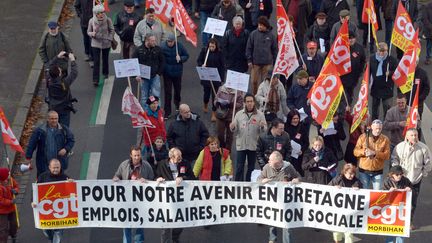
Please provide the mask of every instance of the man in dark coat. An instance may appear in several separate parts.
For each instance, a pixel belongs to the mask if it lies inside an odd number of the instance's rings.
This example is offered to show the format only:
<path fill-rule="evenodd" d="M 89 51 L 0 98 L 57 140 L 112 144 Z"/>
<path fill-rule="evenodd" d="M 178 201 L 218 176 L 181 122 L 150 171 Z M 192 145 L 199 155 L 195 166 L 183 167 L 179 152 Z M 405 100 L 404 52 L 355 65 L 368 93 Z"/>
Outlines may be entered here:
<path fill-rule="evenodd" d="M 226 31 L 223 39 L 221 47 L 225 58 L 226 69 L 227 69 L 239 72 L 247 72 L 248 68 L 247 60 L 245 54 L 246 47 L 249 36 L 249 31 L 243 27 L 244 20 L 239 16 L 233 17 L 233 28 Z"/>
<path fill-rule="evenodd" d="M 304 50 L 304 37 L 308 29 L 309 24 L 308 23 L 308 18 L 312 11 L 312 6 L 310 0 L 282 0 L 282 4 L 288 15 L 293 17 L 293 26 L 297 31 L 296 38 L 300 51 L 303 52 Z"/>
<path fill-rule="evenodd" d="M 72 52 L 69 42 L 63 33 L 59 29 L 57 22 L 51 21 L 48 24 L 48 33 L 45 34 L 44 39 L 41 44 L 39 48 L 39 54 L 44 64 L 44 68 L 47 69 L 49 68 L 49 62 L 55 57 L 62 51 L 68 53 Z M 59 60 L 58 64 L 62 70 L 63 76 L 67 76 L 68 65 L 68 61 L 67 57 Z"/>
<path fill-rule="evenodd" d="M 135 10 L 134 0 L 124 0 L 124 10 L 117 14 L 115 21 L 114 27 L 115 31 L 120 38 L 122 42 L 122 50 L 124 59 L 128 59 L 133 53 L 135 48 L 133 40 L 136 27 L 138 23 L 142 18 Z"/>
<path fill-rule="evenodd" d="M 300 61 L 300 65 L 309 75 L 309 81 L 314 82 L 318 76 L 324 63 L 324 61 L 323 57 L 317 54 L 317 43 L 313 41 L 311 41 L 307 43 L 307 49 L 306 53 L 303 54 L 302 57 L 305 63 L 302 63 L 301 59 Z"/>
<path fill-rule="evenodd" d="M 420 87 L 418 101 L 418 111 L 421 119 L 422 115 L 424 106 L 424 102 L 429 94 L 430 92 L 430 84 L 427 72 L 423 69 L 417 65 L 415 72 L 413 85 L 411 101 L 409 101 L 409 93 L 406 93 L 409 104 L 412 104 L 413 101 L 415 96 L 416 91 L 418 87 L 418 79 L 420 82 Z"/>
<path fill-rule="evenodd" d="M 91 42 L 91 40 L 87 32 L 89 20 L 93 17 L 93 0 L 75 0 L 75 2 L 74 6 L 77 14 L 80 19 L 80 23 L 83 37 L 83 41 L 85 53 L 87 57 L 86 57 L 85 61 L 91 61 L 92 59 Z"/>
<path fill-rule="evenodd" d="M 423 11 L 422 20 L 424 28 L 423 29 L 423 33 L 426 38 L 426 57 L 425 64 L 428 65 L 432 63 L 431 61 L 432 51 L 432 1 L 423 8 Z"/>
<path fill-rule="evenodd" d="M 323 0 L 321 4 L 320 11 L 320 12 L 324 12 L 327 16 L 327 22 L 329 26 L 333 26 L 335 23 L 339 21 L 339 15 L 340 11 L 345 9 L 350 10 L 349 5 L 346 0 Z"/>
<path fill-rule="evenodd" d="M 181 104 L 179 108 L 179 114 L 174 122 L 171 123 L 168 129 L 167 136 L 167 141 L 170 148 L 176 147 L 182 150 L 183 158 L 192 165 L 194 160 L 195 161 L 199 153 L 205 146 L 206 141 L 209 135 L 209 133 L 204 123 L 200 120 L 198 115 L 192 114 L 190 109 L 187 104 Z"/>
<path fill-rule="evenodd" d="M 326 21 L 327 17 L 326 13 L 320 12 L 315 16 L 316 20 L 313 24 L 308 30 L 306 34 L 306 42 L 313 41 L 317 43 L 318 43 L 318 48 L 323 55 L 324 55 L 329 51 L 330 45 L 330 34 L 331 28 Z M 324 43 L 323 45 L 320 43 Z"/>

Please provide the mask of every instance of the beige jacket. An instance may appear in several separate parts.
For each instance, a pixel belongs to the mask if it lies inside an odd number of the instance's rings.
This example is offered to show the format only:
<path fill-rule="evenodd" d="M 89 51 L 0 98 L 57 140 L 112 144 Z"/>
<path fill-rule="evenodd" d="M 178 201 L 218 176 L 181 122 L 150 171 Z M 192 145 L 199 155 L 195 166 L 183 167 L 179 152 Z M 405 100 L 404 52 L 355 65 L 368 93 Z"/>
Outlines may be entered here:
<path fill-rule="evenodd" d="M 267 125 L 261 127 L 259 123 L 266 122 L 264 115 L 261 111 L 257 110 L 249 117 L 244 108 L 236 113 L 234 119 L 235 127 L 233 131 L 236 137 L 236 150 L 238 151 L 245 150 L 256 151 L 257 147 L 257 143 L 260 133 L 266 131 Z"/>

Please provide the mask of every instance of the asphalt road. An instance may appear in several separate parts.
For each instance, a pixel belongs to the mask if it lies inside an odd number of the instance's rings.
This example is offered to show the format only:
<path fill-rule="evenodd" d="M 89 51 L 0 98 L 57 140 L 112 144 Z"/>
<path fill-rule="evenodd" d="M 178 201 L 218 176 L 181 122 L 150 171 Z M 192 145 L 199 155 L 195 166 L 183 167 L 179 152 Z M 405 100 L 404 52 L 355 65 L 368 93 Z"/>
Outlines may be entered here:
<path fill-rule="evenodd" d="M 83 61 L 82 35 L 79 26 L 79 21 L 76 17 L 70 24 L 71 28 L 69 36 L 72 47 L 78 58 L 79 75 L 72 88 L 73 93 L 79 100 L 76 106 L 78 113 L 72 116 L 71 127 L 75 135 L 76 143 L 67 174 L 76 179 L 110 179 L 121 161 L 128 159 L 129 147 L 137 142 L 137 130 L 131 127 L 130 118 L 121 112 L 121 99 L 127 84 L 127 79 L 116 79 L 112 82 L 106 80 L 104 84 L 97 88 L 93 88 L 91 75 L 92 70 L 87 63 Z M 181 237 L 181 242 L 192 243 L 238 243 L 242 242 L 255 243 L 267 242 L 268 227 L 251 224 L 214 225 L 210 229 L 198 228 L 189 228 L 184 231 Z M 216 128 L 209 121 L 211 115 L 202 113 L 201 109 L 202 101 L 202 90 L 195 69 L 197 56 L 199 52 L 199 48 L 194 48 L 182 38 L 181 41 L 187 46 L 190 56 L 189 61 L 185 64 L 182 91 L 182 101 L 190 105 L 193 112 L 198 113 L 205 122 L 209 130 L 214 134 Z M 415 223 L 422 228 L 412 233 L 411 237 L 405 242 L 430 242 L 432 227 L 429 210 L 432 203 L 432 197 L 430 193 L 432 181 L 430 177 L 423 181 Z M 63 242 L 121 242 L 122 236 L 121 229 L 100 228 L 66 229 Z M 30 207 L 31 195 L 27 193 L 20 211 L 22 225 L 19 236 L 19 242 L 42 242 L 46 241 L 41 231 L 34 228 L 32 212 Z M 294 242 L 332 242 L 331 233 L 323 230 L 319 232 L 308 228 L 293 229 Z M 160 242 L 160 229 L 145 229 L 146 242 Z M 363 242 L 384 242 L 384 237 L 365 235 L 356 235 L 356 241 Z M 119 53 L 110 53 L 110 75 L 114 74 L 112 60 L 121 58 Z M 121 3 L 111 5 L 112 13 L 121 9 Z M 132 85 L 136 94 L 136 82 L 132 80 Z M 428 67 L 427 72 L 432 78 L 432 70 Z M 430 114 L 426 114 L 425 121 L 431 118 Z M 429 97 L 426 104 L 431 104 L 431 98 Z"/>

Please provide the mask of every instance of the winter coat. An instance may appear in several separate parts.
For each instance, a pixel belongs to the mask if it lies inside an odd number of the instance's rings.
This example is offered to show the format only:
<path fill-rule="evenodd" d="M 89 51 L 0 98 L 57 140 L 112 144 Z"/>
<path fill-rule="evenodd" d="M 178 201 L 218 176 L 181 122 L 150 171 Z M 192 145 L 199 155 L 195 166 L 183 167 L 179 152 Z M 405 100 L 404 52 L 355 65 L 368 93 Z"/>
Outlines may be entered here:
<path fill-rule="evenodd" d="M 422 18 L 423 26 L 423 33 L 426 37 L 427 38 L 431 39 L 432 37 L 432 2 L 423 7 L 423 14 Z"/>
<path fill-rule="evenodd" d="M 358 178 L 354 176 L 355 177 L 351 180 L 346 179 L 344 175 L 340 174 L 339 175 L 332 179 L 329 184 L 331 186 L 338 186 L 352 188 L 352 187 L 363 188 L 363 186 L 361 182 Z"/>
<path fill-rule="evenodd" d="M 32 157 L 33 153 L 37 148 L 36 159 L 36 166 L 39 173 L 43 172 L 48 170 L 48 163 L 51 158 L 47 158 L 46 149 L 46 141 L 47 131 L 49 128 L 47 122 L 34 130 L 30 138 L 25 155 L 29 161 Z M 72 149 L 75 143 L 74 136 L 71 131 L 68 127 L 59 123 L 55 135 L 55 139 L 58 152 L 59 151 L 64 148 L 68 152 L 63 156 L 57 155 L 57 159 L 61 162 L 61 166 L 63 170 L 66 170 L 68 166 L 68 154 Z"/>
<path fill-rule="evenodd" d="M 155 144 L 153 142 L 153 151 L 150 151 L 150 153 L 147 153 L 147 160 L 148 162 L 151 166 L 154 172 L 155 170 L 156 172 L 156 167 L 158 163 L 160 161 L 168 159 L 168 151 L 166 145 L 165 147 L 165 143 L 160 149 L 157 149 Z M 154 157 L 153 154 L 152 154 L 154 151 Z"/>
<path fill-rule="evenodd" d="M 393 4 L 394 0 L 382 0 L 381 5 L 381 7 L 383 14 L 385 20 L 394 20 L 395 16 L 393 14 Z"/>
<path fill-rule="evenodd" d="M 91 45 L 93 48 L 97 48 L 104 49 L 111 48 L 111 41 L 113 40 L 114 36 L 114 28 L 111 19 L 109 18 L 105 15 L 104 19 L 100 21 L 95 17 L 91 18 L 89 21 L 88 30 L 87 28 L 87 33 L 91 38 Z M 90 36 L 89 32 L 96 32 L 96 35 L 93 37 Z"/>
<path fill-rule="evenodd" d="M 292 149 L 291 146 L 290 137 L 287 132 L 283 132 L 281 136 L 274 136 L 271 132 L 271 128 L 269 128 L 267 133 L 260 135 L 258 140 L 256 153 L 257 157 L 257 161 L 261 169 L 268 163 L 269 157 L 273 151 L 277 151 L 281 153 L 285 161 L 289 161 L 291 154 Z"/>
<path fill-rule="evenodd" d="M 420 67 L 417 66 L 415 72 L 413 85 L 412 92 L 411 103 L 409 100 L 409 96 L 407 96 L 407 100 L 412 104 L 413 100 L 414 100 L 417 87 L 415 80 L 418 79 L 420 80 L 420 87 L 418 100 L 419 104 L 419 111 L 421 114 L 420 109 L 423 110 L 424 101 L 425 101 L 430 92 L 430 84 L 429 80 L 428 75 L 425 70 Z"/>
<path fill-rule="evenodd" d="M 306 113 L 310 118 L 311 114 L 310 105 L 307 104 L 307 96 L 309 92 L 313 85 L 313 83 L 312 82 L 308 82 L 305 86 L 302 86 L 297 83 L 293 84 L 288 92 L 287 97 L 287 104 L 290 109 L 295 109 L 300 110 L 302 107 Z"/>
<path fill-rule="evenodd" d="M 138 58 L 139 63 L 145 65 L 150 66 L 151 73 L 150 74 L 150 78 L 154 78 L 157 75 L 162 75 L 163 70 L 164 66 L 164 56 L 160 47 L 158 46 L 152 47 L 154 48 L 149 48 L 144 45 L 140 45 L 135 51 L 132 56 L 132 58 Z"/>
<path fill-rule="evenodd" d="M 402 176 L 400 181 L 395 181 L 390 175 L 384 179 L 383 186 L 382 190 L 390 190 L 390 188 L 400 189 L 404 189 L 407 187 L 411 188 L 412 186 L 412 184 L 408 178 L 404 176 Z"/>
<path fill-rule="evenodd" d="M 211 13 L 215 7 L 219 2 L 219 0 L 191 0 L 195 2 L 195 4 L 193 4 L 195 7 L 195 12 L 198 12 L 203 11 L 209 13 Z"/>
<path fill-rule="evenodd" d="M 237 111 L 241 110 L 243 107 L 244 92 L 240 91 L 233 90 L 229 91 L 227 87 L 224 85 L 218 89 L 217 95 L 216 93 L 215 106 L 218 107 L 227 108 L 229 109 L 225 119 L 223 120 L 226 122 L 230 122 L 232 119 L 233 107 L 235 95 L 235 92 L 237 92 L 236 106 L 235 109 Z"/>
<path fill-rule="evenodd" d="M 222 1 L 221 1 L 217 4 L 216 4 L 211 14 L 211 18 L 213 18 L 223 20 L 228 22 L 227 25 L 228 28 L 232 26 L 232 21 L 235 16 L 237 11 L 235 5 L 232 4 L 232 3 L 227 7 L 223 6 Z"/>
<path fill-rule="evenodd" d="M 257 29 L 250 34 L 247 44 L 246 51 L 246 56 L 248 63 L 251 63 L 255 65 L 273 65 L 276 60 L 278 50 L 277 49 L 277 40 L 275 35 L 269 30 L 262 32 Z"/>
<path fill-rule="evenodd" d="M 272 0 L 251 0 L 251 6 L 249 11 L 251 15 L 252 25 L 257 27 L 258 23 L 258 18 L 261 16 L 266 16 L 269 20 L 273 9 L 273 5 Z"/>
<path fill-rule="evenodd" d="M 305 173 L 305 178 L 307 182 L 326 185 L 332 180 L 331 176 L 327 170 L 337 168 L 337 159 L 331 150 L 325 147 L 320 152 L 320 158 L 318 162 L 314 161 L 314 157 L 317 157 L 316 152 L 311 149 L 306 150 L 303 156 L 302 168 Z"/>
<path fill-rule="evenodd" d="M 371 96 L 375 98 L 386 99 L 393 97 L 394 91 L 393 92 L 394 84 L 392 76 L 398 64 L 395 58 L 391 56 L 387 56 L 387 58 L 383 61 L 382 68 L 382 75 L 378 77 L 376 75 L 379 62 L 376 58 L 375 55 L 371 55 L 370 60 L 370 73 L 372 77 L 371 82 L 372 82 L 370 92 Z M 387 81 L 386 80 L 387 63 L 390 63 L 389 68 L 389 73 Z"/>
<path fill-rule="evenodd" d="M 259 125 L 262 122 L 266 123 L 264 115 L 260 110 L 256 110 L 249 115 L 246 110 L 247 109 L 242 109 L 236 113 L 233 123 L 235 124 L 235 129 L 232 130 L 236 136 L 236 150 L 241 151 L 245 150 L 256 151 L 257 149 L 257 143 L 259 135 L 266 129 Z"/>
<path fill-rule="evenodd" d="M 193 171 L 194 175 L 200 180 L 205 181 L 209 181 L 211 180 L 213 164 L 215 162 L 221 162 L 221 176 L 226 175 L 231 175 L 233 171 L 232 161 L 230 158 L 229 150 L 225 149 L 226 148 L 221 148 L 219 152 L 220 154 L 221 161 L 213 161 L 212 155 L 208 146 L 206 146 L 199 154 L 194 166 Z"/>
<path fill-rule="evenodd" d="M 396 145 L 404 140 L 404 138 L 403 134 L 404 128 L 399 125 L 400 122 L 406 122 L 408 114 L 410 108 L 411 107 L 407 106 L 404 112 L 400 112 L 398 105 L 392 107 L 387 111 L 383 125 L 383 129 L 384 129 L 390 132 L 390 139 L 391 145 L 396 146 Z"/>
<path fill-rule="evenodd" d="M 160 161 L 157 165 L 157 167 L 155 173 L 155 179 L 161 177 L 168 181 L 172 181 L 176 179 L 175 177 L 174 179 L 169 163 L 169 159 L 167 159 Z M 189 162 L 182 161 L 176 164 L 177 170 L 177 177 L 182 177 L 183 180 L 195 180 L 195 176 L 194 176 Z"/>
<path fill-rule="evenodd" d="M 349 4 L 348 4 L 346 0 L 341 0 L 341 2 L 336 5 L 337 1 L 339 0 L 323 0 L 321 4 L 320 11 L 326 13 L 327 17 L 326 22 L 330 25 L 328 26 L 333 26 L 334 24 L 340 20 L 339 15 L 340 11 L 345 9 L 350 10 Z"/>
<path fill-rule="evenodd" d="M 165 41 L 161 43 L 161 47 L 164 57 L 164 63 L 163 74 L 168 76 L 171 77 L 181 77 L 183 72 L 183 63 L 184 63 L 189 59 L 189 55 L 186 49 L 181 42 L 177 42 L 178 53 L 180 57 L 180 62 L 177 62 L 176 57 L 176 49 L 175 45 L 171 47 L 168 46 L 166 41 Z"/>
<path fill-rule="evenodd" d="M 341 21 L 337 21 L 332 27 L 330 35 L 330 43 L 333 43 L 335 40 L 340 29 L 342 25 Z M 358 28 L 357 28 L 356 24 L 355 24 L 351 21 L 349 21 L 348 24 L 348 30 L 349 32 L 353 32 L 357 35 L 355 36 L 359 36 L 358 32 Z"/>
<path fill-rule="evenodd" d="M 431 156 L 431 152 L 427 145 L 421 142 L 417 142 L 414 146 L 410 145 L 408 141 L 403 141 L 397 145 L 394 149 L 392 154 L 391 159 L 392 166 L 399 165 L 402 167 L 404 175 L 410 180 L 413 185 L 418 184 L 425 177 L 430 173 L 432 169 Z"/>
<path fill-rule="evenodd" d="M 359 160 L 358 166 L 360 172 L 365 172 L 378 174 L 382 174 L 384 166 L 384 162 L 390 158 L 390 142 L 387 136 L 381 134 L 375 139 L 372 135 L 368 138 L 369 142 L 369 149 L 375 151 L 376 155 L 372 157 L 365 157 L 366 139 L 366 134 L 362 134 L 359 138 L 354 149 L 354 154 Z"/>
<path fill-rule="evenodd" d="M 250 34 L 248 30 L 243 29 L 241 33 L 237 38 L 234 33 L 233 29 L 230 29 L 225 32 L 221 47 L 224 54 L 225 59 L 226 69 L 227 69 L 239 72 L 247 72 L 248 66 L 247 60 L 245 54 L 247 42 Z"/>
<path fill-rule="evenodd" d="M 60 174 L 56 175 L 53 174 L 48 170 L 38 176 L 37 181 L 37 183 L 43 183 L 52 182 L 65 181 L 69 179 L 70 178 L 67 174 L 66 175 L 62 169 L 60 172 Z"/>
<path fill-rule="evenodd" d="M 13 201 L 14 196 L 13 195 L 12 189 L 14 189 L 17 193 L 19 190 L 19 186 L 17 182 L 12 178 L 13 179 L 8 179 L 4 181 L 0 181 L 0 215 L 3 215 L 15 212 L 15 207 Z"/>
<path fill-rule="evenodd" d="M 324 41 L 325 48 L 325 52 L 328 52 L 330 48 L 330 36 L 331 28 L 326 21 L 322 26 L 319 26 L 316 20 L 311 27 L 308 30 L 306 34 L 306 38 L 307 42 L 311 41 L 315 41 L 317 44 L 318 50 L 322 51 L 321 50 L 320 39 L 323 39 Z"/>
<path fill-rule="evenodd" d="M 44 40 L 39 47 L 39 54 L 44 64 L 44 68 L 48 70 L 49 66 L 48 63 L 58 55 L 62 50 L 68 53 L 72 52 L 69 42 L 63 33 L 59 31 L 57 35 L 53 36 L 47 32 L 45 35 Z M 68 70 L 68 58 L 62 58 L 57 61 L 57 63 L 63 72 Z"/>
<path fill-rule="evenodd" d="M 276 87 L 279 98 L 279 110 L 277 113 L 277 117 L 284 121 L 289 111 L 288 107 L 285 101 L 286 101 L 287 97 L 285 89 L 283 85 L 279 80 L 278 83 Z M 267 100 L 269 92 L 270 92 L 270 80 L 267 79 L 261 83 L 258 88 L 257 94 L 255 96 L 256 102 L 258 103 L 259 109 L 265 113 L 268 110 L 264 110 L 265 104 Z"/>
<path fill-rule="evenodd" d="M 80 18 L 80 24 L 82 28 L 86 28 L 87 29 L 89 22 L 89 21 L 93 16 L 93 10 L 92 12 L 93 6 L 93 1 L 87 0 L 75 0 L 74 6 L 78 17 Z"/>
<path fill-rule="evenodd" d="M 146 146 L 150 146 L 150 144 L 154 142 L 158 136 L 164 137 L 163 138 L 165 142 L 166 138 L 166 131 L 164 117 L 164 113 L 162 109 L 158 107 L 157 112 L 157 118 L 154 116 L 149 114 L 149 107 L 145 112 L 149 120 L 154 127 L 155 128 L 149 127 L 146 129 L 142 129 L 143 134 L 142 135 L 144 139 L 144 143 Z M 148 131 L 148 135 L 146 134 L 146 130 Z M 148 136 L 149 138 L 150 136 L 150 142 L 149 140 Z"/>
<path fill-rule="evenodd" d="M 130 180 L 131 175 L 133 171 L 133 165 L 131 159 L 130 159 L 123 161 L 119 166 L 117 170 L 114 175 L 114 176 L 119 178 L 121 180 Z M 154 178 L 154 173 L 152 168 L 148 162 L 143 160 L 142 159 L 141 164 L 139 171 L 140 173 L 140 178 L 143 178 L 147 180 L 153 180 Z"/>
<path fill-rule="evenodd" d="M 175 121 L 171 123 L 168 129 L 167 138 L 168 144 L 170 148 L 177 147 L 182 151 L 183 158 L 190 162 L 196 159 L 199 153 L 205 146 L 206 141 L 209 135 L 209 133 L 206 127 L 203 122 L 199 118 L 199 116 L 192 114 L 190 119 L 184 120 L 178 115 Z"/>
<path fill-rule="evenodd" d="M 345 140 L 346 139 L 346 135 L 344 129 L 342 120 L 341 119 L 336 123 L 334 123 L 334 129 L 338 132 L 335 134 L 325 136 L 320 132 L 321 126 L 320 124 L 318 127 L 318 135 L 322 136 L 324 140 L 324 144 L 326 148 L 330 149 L 333 153 L 333 154 L 336 158 L 338 162 L 342 160 L 344 156 L 344 152 L 341 145 L 341 141 Z"/>
<path fill-rule="evenodd" d="M 209 54 L 207 60 L 206 67 L 213 67 L 218 69 L 218 72 L 220 77 L 223 83 L 225 80 L 225 66 L 223 54 L 219 49 L 214 50 L 216 51 L 209 51 Z M 207 49 L 206 48 L 202 48 L 202 49 L 197 60 L 197 65 L 201 67 L 204 63 L 207 51 Z M 210 85 L 210 81 L 208 80 L 201 80 L 200 82 L 202 86 L 209 85 Z"/>
<path fill-rule="evenodd" d="M 144 45 L 145 37 L 148 33 L 151 33 L 155 35 L 156 41 L 156 45 L 160 46 L 161 42 L 166 40 L 167 36 L 167 34 L 162 25 L 158 20 L 155 20 L 151 27 L 147 24 L 146 19 L 142 19 L 136 26 L 134 35 L 133 40 L 135 46 L 138 47 L 142 45 Z"/>
<path fill-rule="evenodd" d="M 142 17 L 136 12 L 135 11 L 131 13 L 130 14 L 123 10 L 123 11 L 118 14 L 117 15 L 114 26 L 115 30 L 115 31 L 122 41 L 130 43 L 134 42 L 133 41 L 135 30 L 138 24 L 142 19 Z"/>
<path fill-rule="evenodd" d="M 294 27 L 298 30 L 298 35 L 303 37 L 307 31 L 309 26 L 308 22 L 308 18 L 311 13 L 312 13 L 312 9 L 311 0 L 297 0 L 297 9 L 294 11 L 298 11 L 297 22 L 296 26 Z M 282 0 L 282 4 L 287 13 L 288 13 L 289 7 L 291 0 Z"/>
<path fill-rule="evenodd" d="M 307 53 L 305 53 L 302 55 L 303 59 L 305 62 L 307 70 L 306 70 L 310 77 L 315 77 L 313 78 L 317 79 L 324 63 L 324 60 L 322 56 L 317 53 L 319 52 L 317 52 L 314 57 L 310 57 Z M 302 68 L 303 63 L 300 58 L 299 63 L 299 69 L 303 69 Z"/>
<path fill-rule="evenodd" d="M 63 78 L 62 77 L 58 77 L 54 79 L 49 75 L 49 69 L 45 70 L 45 76 L 49 82 L 47 83 L 48 87 L 49 109 L 55 111 L 59 113 L 63 113 L 72 111 L 72 100 L 73 98 L 71 94 L 70 87 L 77 77 L 78 75 L 77 65 L 75 61 L 71 61 L 71 70 L 67 77 Z M 51 64 L 55 64 L 60 60 L 57 56 L 52 60 Z"/>
<path fill-rule="evenodd" d="M 277 170 L 271 167 L 270 164 L 266 164 L 262 169 L 261 174 L 257 177 L 257 182 L 262 182 L 263 179 L 271 179 L 271 181 L 287 181 L 287 182 L 291 181 L 296 178 L 300 180 L 301 176 L 295 169 L 291 163 L 287 161 L 283 161 L 283 165 L 281 169 Z"/>
<path fill-rule="evenodd" d="M 355 45 L 350 46 L 351 70 L 351 72 L 340 77 L 344 88 L 350 89 L 354 89 L 357 85 L 359 83 L 359 79 L 360 77 L 363 73 L 365 66 L 366 61 L 366 57 L 364 49 L 360 44 L 356 43 L 353 44 Z"/>

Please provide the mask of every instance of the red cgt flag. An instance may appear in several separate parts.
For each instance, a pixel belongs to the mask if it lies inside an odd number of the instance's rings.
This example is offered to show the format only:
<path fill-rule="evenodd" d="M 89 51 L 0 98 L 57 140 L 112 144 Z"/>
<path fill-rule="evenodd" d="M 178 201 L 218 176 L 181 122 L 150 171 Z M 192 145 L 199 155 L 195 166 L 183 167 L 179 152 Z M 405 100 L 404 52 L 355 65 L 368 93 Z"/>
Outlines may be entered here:
<path fill-rule="evenodd" d="M 325 130 L 329 125 L 332 120 L 334 115 L 338 108 L 343 91 L 343 87 L 339 76 L 334 65 L 330 64 L 323 68 L 308 95 L 310 99 L 311 113 L 312 117 L 317 123 L 321 124 Z"/>
<path fill-rule="evenodd" d="M 391 38 L 391 43 L 396 46 L 404 52 L 407 52 L 409 47 L 415 44 L 414 38 L 416 30 L 413 25 L 410 17 L 403 5 L 402 5 L 400 0 L 398 7 Z"/>
<path fill-rule="evenodd" d="M 175 16 L 175 4 L 176 0 L 147 0 L 146 3 L 146 9 L 151 8 L 155 9 L 155 15 L 162 23 L 167 24 L 168 24 L 171 19 Z M 190 17 L 188 14 L 185 15 L 186 21 L 183 21 L 189 25 L 192 30 L 196 30 L 197 26 Z M 184 8 L 182 4 L 183 10 Z"/>
<path fill-rule="evenodd" d="M 331 48 L 330 49 L 326 59 L 323 66 L 322 70 L 326 69 L 329 64 L 334 65 L 335 73 L 340 75 L 340 76 L 351 72 L 350 48 L 348 34 L 348 23 L 346 20 L 342 25 L 336 38 Z"/>
<path fill-rule="evenodd" d="M 403 132 L 403 136 L 405 136 L 407 130 L 411 128 L 417 128 L 418 118 L 419 117 L 418 110 L 418 101 L 420 85 L 420 81 L 419 79 L 417 84 L 417 79 L 416 82 L 417 87 L 416 92 L 409 114 L 407 118 L 406 125 Z"/>
<path fill-rule="evenodd" d="M 373 0 L 365 0 L 364 3 L 362 14 L 362 22 L 368 24 L 370 23 L 372 27 L 372 33 L 375 40 L 376 44 L 378 43 L 378 39 L 377 38 L 376 33 L 378 30 L 379 26 L 377 21 L 377 17 Z"/>
<path fill-rule="evenodd" d="M 154 126 L 149 119 L 147 115 L 144 111 L 141 105 L 138 100 L 133 94 L 130 88 L 128 87 L 127 87 L 124 92 L 124 93 L 122 101 L 122 110 L 123 114 L 131 115 L 131 119 L 133 128 L 137 128 L 144 127 L 154 128 Z"/>
<path fill-rule="evenodd" d="M 352 113 L 353 118 L 350 130 L 350 133 L 353 133 L 355 130 L 365 118 L 366 113 L 367 115 L 368 107 L 369 83 L 369 75 L 370 77 L 369 68 L 369 63 L 368 65 L 367 63 L 366 68 L 359 92 L 358 100 L 357 101 L 353 108 Z"/>
<path fill-rule="evenodd" d="M 0 124 L 3 140 L 4 143 L 10 146 L 10 148 L 16 151 L 24 154 L 24 152 L 21 146 L 13 133 L 12 129 L 11 129 L 8 121 L 6 117 L 5 116 L 3 109 L 0 106 Z"/>
<path fill-rule="evenodd" d="M 197 46 L 197 36 L 194 30 L 191 26 L 191 22 L 193 23 L 188 14 L 181 1 L 182 0 L 173 0 L 174 6 L 173 16 L 174 20 L 175 26 L 181 33 L 185 35 L 186 39 L 187 40 L 192 43 L 196 48 Z"/>
<path fill-rule="evenodd" d="M 285 29 L 282 40 L 281 40 L 277 57 L 273 72 L 275 74 L 281 74 L 288 78 L 299 66 L 299 65 L 294 45 L 293 36 L 289 25 L 285 25 Z"/>
<path fill-rule="evenodd" d="M 413 45 L 410 45 L 407 50 L 404 54 L 399 63 L 394 73 L 393 74 L 392 78 L 394 82 L 404 94 L 408 92 L 412 89 L 418 55 L 419 52 L 418 29 L 413 40 Z"/>
<path fill-rule="evenodd" d="M 284 34 L 285 28 L 288 22 L 288 17 L 286 12 L 282 4 L 281 0 L 277 0 L 277 29 L 278 39 L 278 43 L 280 43 Z"/>

